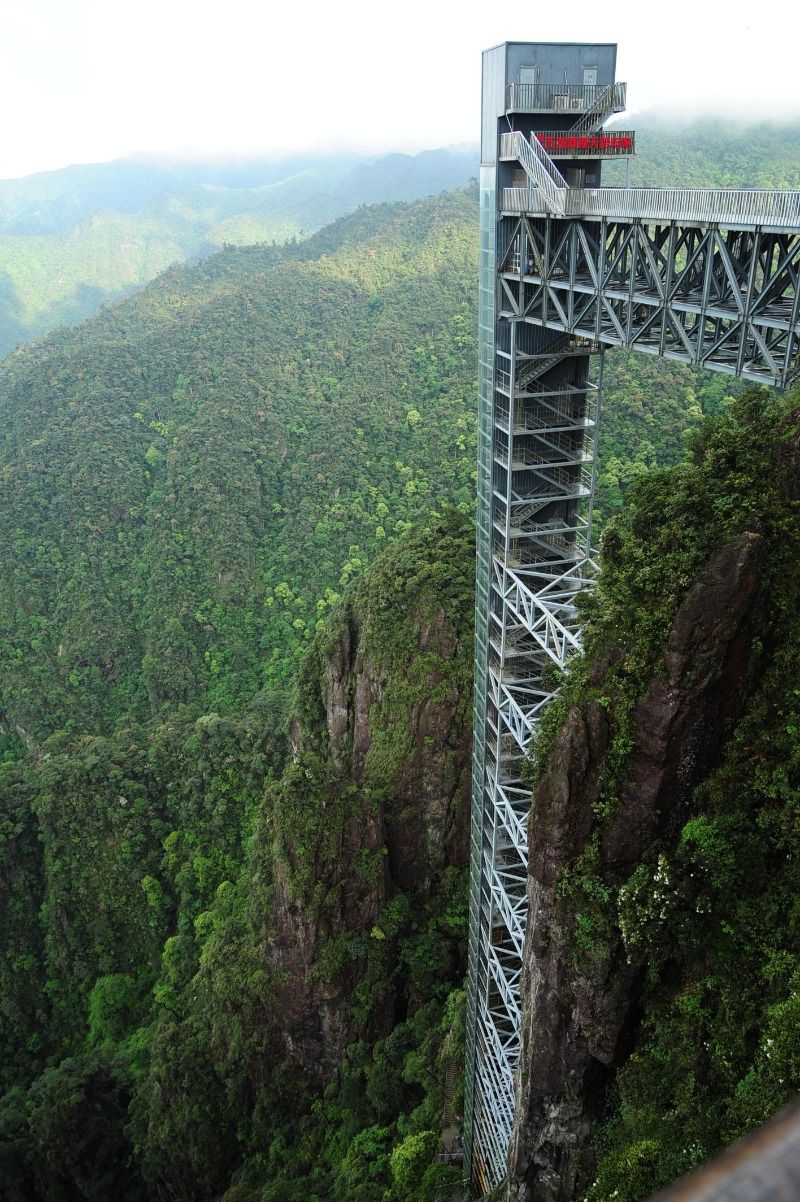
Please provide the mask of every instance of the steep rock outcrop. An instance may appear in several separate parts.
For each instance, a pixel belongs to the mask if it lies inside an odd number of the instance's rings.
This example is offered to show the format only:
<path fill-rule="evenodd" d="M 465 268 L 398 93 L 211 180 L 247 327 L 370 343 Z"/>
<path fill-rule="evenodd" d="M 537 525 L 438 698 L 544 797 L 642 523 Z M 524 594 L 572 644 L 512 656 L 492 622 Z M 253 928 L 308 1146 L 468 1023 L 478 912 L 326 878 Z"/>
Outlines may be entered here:
<path fill-rule="evenodd" d="M 366 969 L 358 938 L 392 939 L 382 925 L 385 907 L 402 895 L 410 909 L 422 912 L 435 898 L 443 873 L 467 861 L 471 736 L 471 530 L 461 515 L 451 514 L 428 525 L 381 560 L 350 597 L 309 658 L 301 687 L 299 714 L 292 727 L 293 761 L 276 791 L 274 818 L 275 873 L 269 951 L 284 1050 L 316 1081 L 330 1080 L 348 1043 L 379 1031 L 414 1000 L 412 988 L 399 976 L 380 985 L 384 995 L 381 1011 L 361 1015 L 352 1000 Z M 433 576 L 448 583 L 444 600 Z"/>
<path fill-rule="evenodd" d="M 638 1020 L 638 988 L 644 967 L 643 958 L 630 955 L 617 931 L 596 948 L 583 952 L 576 948 L 570 897 L 558 887 L 560 878 L 587 847 L 596 822 L 596 807 L 603 786 L 609 740 L 609 721 L 600 701 L 591 699 L 571 710 L 557 736 L 534 798 L 529 865 L 529 924 L 524 956 L 521 1072 L 518 1083 L 517 1116 L 509 1162 L 510 1196 L 516 1202 L 570 1202 L 587 1175 L 589 1134 L 603 1104 L 605 1083 L 630 1049 L 631 1034 Z M 623 882 L 655 837 L 662 837 L 685 816 L 685 805 L 694 787 L 715 768 L 725 732 L 737 715 L 746 694 L 754 639 L 763 623 L 757 600 L 762 568 L 762 539 L 757 532 L 746 532 L 717 550 L 678 610 L 658 669 L 634 709 L 631 727 L 632 747 L 615 810 L 598 834 L 596 875 L 605 882 Z M 601 693 L 608 665 L 596 664 L 593 682 Z"/>
<path fill-rule="evenodd" d="M 718 1151 L 800 1091 L 796 1046 L 798 843 L 800 692 L 798 685 L 800 590 L 800 413 L 796 396 L 778 400 L 757 389 L 745 391 L 695 440 L 691 458 L 675 469 L 639 480 L 626 509 L 606 530 L 602 575 L 589 606 L 585 658 L 576 664 L 540 733 L 529 855 L 529 921 L 522 984 L 522 1055 L 509 1164 L 509 1197 L 515 1202 L 640 1201 Z"/>

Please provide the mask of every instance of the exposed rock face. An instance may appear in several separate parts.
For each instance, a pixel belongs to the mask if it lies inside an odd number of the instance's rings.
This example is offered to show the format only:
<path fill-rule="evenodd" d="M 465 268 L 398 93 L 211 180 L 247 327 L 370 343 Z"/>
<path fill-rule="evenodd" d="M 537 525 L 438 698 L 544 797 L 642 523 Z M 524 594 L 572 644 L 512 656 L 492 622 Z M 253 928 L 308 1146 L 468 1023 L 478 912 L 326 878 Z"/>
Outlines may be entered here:
<path fill-rule="evenodd" d="M 291 736 L 296 761 L 282 782 L 275 810 L 276 868 L 270 943 L 270 962 L 275 975 L 283 1047 L 318 1084 L 331 1079 L 349 1042 L 381 1031 L 358 1029 L 352 998 L 364 964 L 349 956 L 331 970 L 325 960 L 336 942 L 380 926 L 381 909 L 400 891 L 415 908 L 425 906 L 435 894 L 441 873 L 450 866 L 465 867 L 468 850 L 471 745 L 470 698 L 471 628 L 460 631 L 454 618 L 425 593 L 403 617 L 406 656 L 383 654 L 382 618 L 358 605 L 349 605 L 338 626 L 335 639 L 320 655 L 313 691 L 317 720 L 296 721 Z M 388 997 L 382 1020 L 389 1027 L 396 1019 L 396 1007 L 409 1005 L 409 998 Z"/>
<path fill-rule="evenodd" d="M 559 734 L 535 797 L 529 860 L 529 924 L 524 956 L 521 1072 L 509 1165 L 509 1197 L 516 1202 L 572 1202 L 590 1172 L 588 1137 L 602 1101 L 604 1083 L 627 1055 L 638 1018 L 637 998 L 643 963 L 629 961 L 620 938 L 611 938 L 601 952 L 582 955 L 575 950 L 568 899 L 557 895 L 558 876 L 578 857 L 589 841 L 594 821 L 593 808 L 601 789 L 609 732 L 606 712 L 595 700 L 570 712 Z M 609 883 L 624 881 L 653 840 L 679 828 L 691 790 L 715 767 L 727 728 L 740 711 L 751 660 L 751 643 L 759 631 L 760 535 L 748 532 L 717 552 L 680 607 L 666 645 L 661 668 L 638 703 L 633 719 L 633 747 L 617 810 L 601 832 L 599 874 Z"/>

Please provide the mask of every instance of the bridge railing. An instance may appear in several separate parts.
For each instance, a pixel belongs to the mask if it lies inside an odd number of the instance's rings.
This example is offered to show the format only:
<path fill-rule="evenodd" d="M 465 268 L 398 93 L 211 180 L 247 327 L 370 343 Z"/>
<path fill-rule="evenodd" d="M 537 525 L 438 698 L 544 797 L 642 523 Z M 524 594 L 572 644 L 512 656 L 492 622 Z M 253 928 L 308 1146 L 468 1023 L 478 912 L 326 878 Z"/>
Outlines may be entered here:
<path fill-rule="evenodd" d="M 800 227 L 800 191 L 733 189 L 637 188 L 569 188 L 544 147 L 535 136 L 531 144 L 519 131 L 501 136 L 501 157 L 518 159 L 532 184 L 529 188 L 506 188 L 502 189 L 501 206 L 504 211 L 559 216 L 706 224 L 738 228 L 744 227 L 796 232 Z"/>
<path fill-rule="evenodd" d="M 600 188 L 596 189 L 569 189 L 565 201 L 565 216 L 602 216 L 663 221 L 694 222 L 736 226 L 743 225 L 773 227 L 800 227 L 800 191 L 714 189 L 646 188 Z"/>
<path fill-rule="evenodd" d="M 598 189 L 569 189 L 564 198 L 564 210 L 555 209 L 537 189 L 505 188 L 502 192 L 501 206 L 504 211 L 558 216 L 640 220 L 644 221 L 713 224 L 722 226 L 790 230 L 800 229 L 800 192 L 762 191 L 604 188 Z"/>
<path fill-rule="evenodd" d="M 572 128 L 577 132 L 586 132 L 598 130 L 602 127 L 607 119 L 614 111 L 618 111 L 616 85 L 612 83 L 607 86 L 605 90 L 598 95 L 583 115 L 579 117 Z"/>

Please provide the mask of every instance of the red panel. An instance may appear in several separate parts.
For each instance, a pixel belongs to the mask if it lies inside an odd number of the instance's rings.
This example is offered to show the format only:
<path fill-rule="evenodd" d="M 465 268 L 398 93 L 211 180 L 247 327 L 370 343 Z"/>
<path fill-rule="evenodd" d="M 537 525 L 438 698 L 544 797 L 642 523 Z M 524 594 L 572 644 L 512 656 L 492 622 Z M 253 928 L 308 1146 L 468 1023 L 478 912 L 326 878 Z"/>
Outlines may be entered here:
<path fill-rule="evenodd" d="M 618 151 L 632 149 L 633 141 L 631 134 L 621 134 L 609 133 L 586 135 L 578 135 L 567 133 L 538 133 L 536 137 L 545 149 L 552 152 L 577 151 L 585 153 L 593 151 L 601 152 L 612 150 Z"/>

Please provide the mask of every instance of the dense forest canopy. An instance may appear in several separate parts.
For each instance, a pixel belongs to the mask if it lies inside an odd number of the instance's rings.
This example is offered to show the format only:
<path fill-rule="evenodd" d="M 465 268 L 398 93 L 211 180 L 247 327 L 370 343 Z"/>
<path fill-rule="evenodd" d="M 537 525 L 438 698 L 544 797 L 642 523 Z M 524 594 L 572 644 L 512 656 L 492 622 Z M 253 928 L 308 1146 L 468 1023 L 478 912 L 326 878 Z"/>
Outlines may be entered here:
<path fill-rule="evenodd" d="M 474 268 L 474 196 L 463 192 L 413 206 L 364 209 L 294 248 L 229 250 L 197 266 L 177 269 L 81 328 L 19 351 L 6 360 L 0 382 L 0 553 L 6 585 L 0 598 L 0 701 L 10 730 L 35 741 L 60 728 L 105 732 L 123 715 L 137 720 L 186 701 L 224 709 L 291 680 L 298 654 L 341 591 L 383 544 L 443 502 L 471 510 L 475 445 L 474 292 L 466 286 Z"/>

